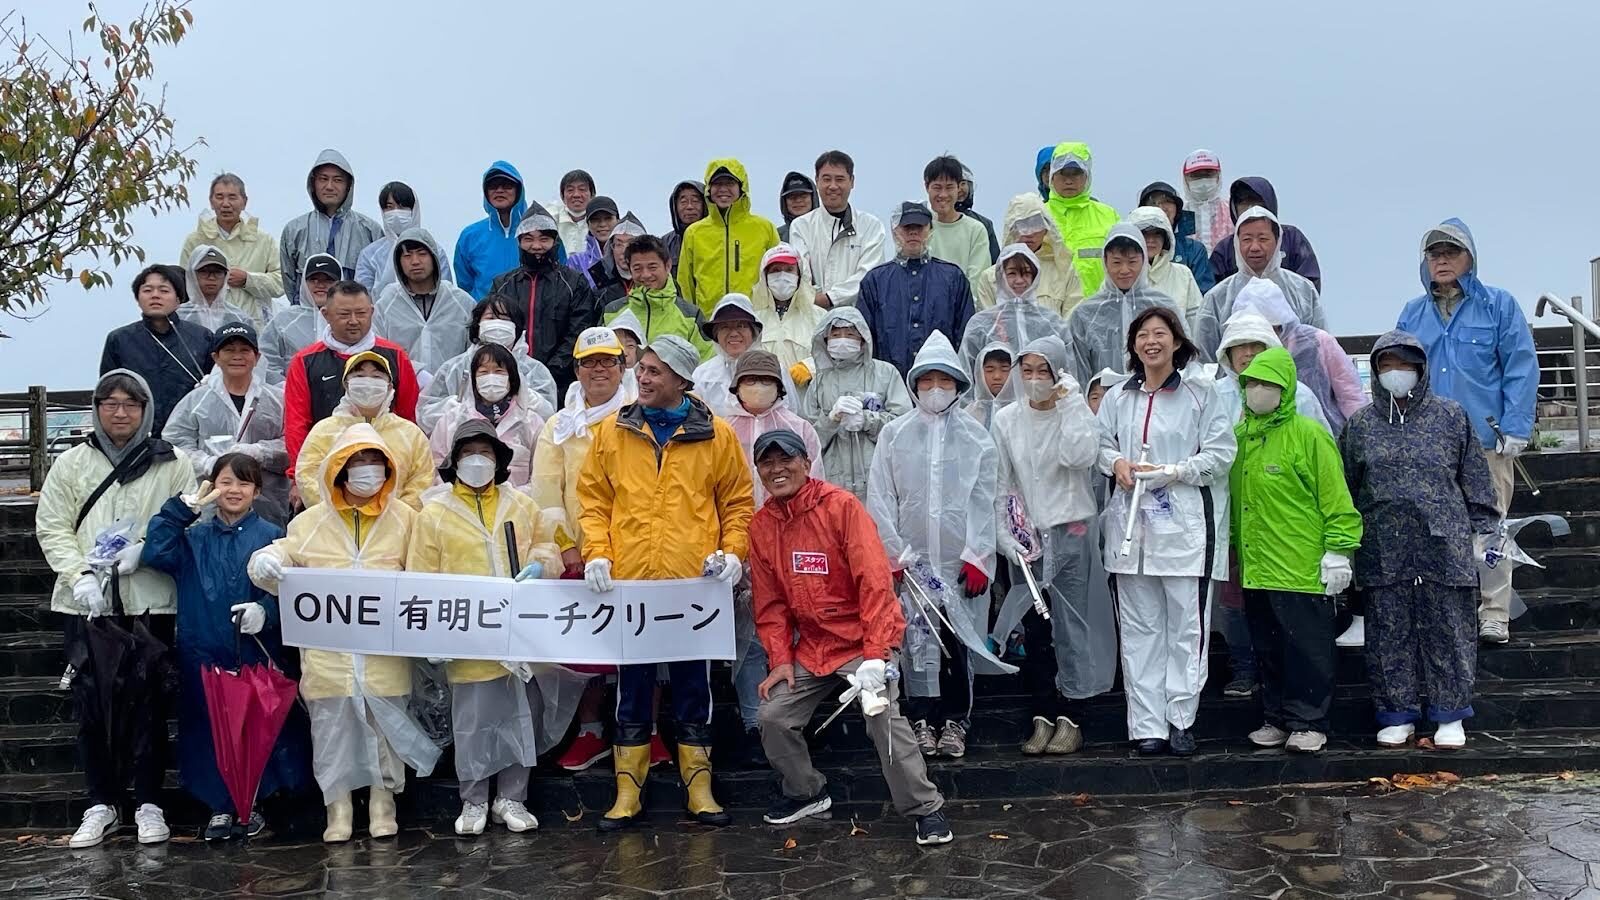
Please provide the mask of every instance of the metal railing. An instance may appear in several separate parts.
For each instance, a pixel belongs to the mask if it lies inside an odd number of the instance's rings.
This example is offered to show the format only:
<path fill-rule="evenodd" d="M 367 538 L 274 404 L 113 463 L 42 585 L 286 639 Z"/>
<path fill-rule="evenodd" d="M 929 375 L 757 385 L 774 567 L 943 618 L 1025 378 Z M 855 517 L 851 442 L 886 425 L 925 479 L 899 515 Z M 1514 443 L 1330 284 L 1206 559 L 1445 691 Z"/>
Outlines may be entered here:
<path fill-rule="evenodd" d="M 1587 339 L 1591 335 L 1600 341 L 1600 326 L 1583 313 L 1583 297 L 1574 295 L 1569 303 L 1552 294 L 1547 293 L 1540 296 L 1536 308 L 1536 317 L 1543 317 L 1547 309 L 1552 309 L 1571 323 L 1571 342 L 1574 403 L 1580 449 L 1587 449 L 1589 445 L 1589 373 Z M 1591 296 L 1600 310 L 1600 257 L 1591 259 Z"/>
<path fill-rule="evenodd" d="M 91 391 L 64 391 L 49 393 L 45 386 L 36 385 L 21 394 L 0 394 L 0 478 L 15 478 L 25 475 L 31 492 L 40 490 L 52 458 L 72 446 L 83 441 L 92 428 Z M 18 437 L 3 437 L 14 432 Z"/>

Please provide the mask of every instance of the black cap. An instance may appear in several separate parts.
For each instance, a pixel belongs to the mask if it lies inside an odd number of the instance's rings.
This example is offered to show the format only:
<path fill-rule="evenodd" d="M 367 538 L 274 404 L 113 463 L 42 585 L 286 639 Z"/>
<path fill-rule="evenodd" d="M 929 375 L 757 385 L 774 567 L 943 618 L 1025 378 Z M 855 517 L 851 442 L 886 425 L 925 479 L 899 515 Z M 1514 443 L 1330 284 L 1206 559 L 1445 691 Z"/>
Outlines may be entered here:
<path fill-rule="evenodd" d="M 783 184 L 780 197 L 785 197 L 795 194 L 811 194 L 816 189 L 810 179 L 799 173 L 791 172 Z"/>
<path fill-rule="evenodd" d="M 787 457 L 802 457 L 809 458 L 809 453 L 803 439 L 793 431 L 786 428 L 764 432 L 755 439 L 752 450 L 752 459 L 760 460 L 770 448 L 776 447 Z"/>
<path fill-rule="evenodd" d="M 232 320 L 225 323 L 214 332 L 210 350 L 213 354 L 218 351 L 231 341 L 241 340 L 249 344 L 252 349 L 259 351 L 259 344 L 256 330 L 248 323 L 236 320 Z"/>
<path fill-rule="evenodd" d="M 226 269 L 230 268 L 227 260 L 220 250 L 209 246 L 193 268 L 196 272 L 209 267 L 220 267 Z"/>
<path fill-rule="evenodd" d="M 312 275 L 317 274 L 327 275 L 337 281 L 343 278 L 343 270 L 336 259 L 324 255 L 314 259 L 308 263 L 303 276 L 308 278 Z"/>
<path fill-rule="evenodd" d="M 918 202 L 907 201 L 901 204 L 898 213 L 897 225 L 931 225 L 933 221 L 933 215 L 926 205 Z"/>
<path fill-rule="evenodd" d="M 598 212 L 608 212 L 614 217 L 620 217 L 620 213 L 615 201 L 608 197 L 602 195 L 593 197 L 588 203 L 585 209 L 585 218 Z"/>
<path fill-rule="evenodd" d="M 735 174 L 727 166 L 722 166 L 713 172 L 707 182 L 708 185 L 720 179 L 730 179 L 736 182 L 740 182 L 739 177 Z"/>

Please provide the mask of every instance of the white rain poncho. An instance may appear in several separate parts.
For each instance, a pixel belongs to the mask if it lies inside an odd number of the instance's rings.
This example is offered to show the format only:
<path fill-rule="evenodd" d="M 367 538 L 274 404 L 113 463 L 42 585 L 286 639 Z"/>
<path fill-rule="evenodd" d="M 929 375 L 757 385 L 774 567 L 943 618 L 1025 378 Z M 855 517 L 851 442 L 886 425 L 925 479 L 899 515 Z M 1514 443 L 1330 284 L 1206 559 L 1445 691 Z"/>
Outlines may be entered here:
<path fill-rule="evenodd" d="M 469 373 L 472 358 L 480 345 L 469 345 L 465 351 L 450 359 L 435 372 L 433 378 L 420 394 L 417 407 L 417 423 L 424 432 L 431 435 L 452 400 L 470 404 L 472 383 Z M 521 382 L 520 405 L 546 420 L 555 413 L 556 385 L 547 367 L 527 354 L 527 341 L 521 340 L 520 331 L 509 349 L 517 363 Z"/>
<path fill-rule="evenodd" d="M 1035 252 L 1040 266 L 1036 295 L 1040 304 L 1065 319 L 1085 297 L 1072 250 L 1065 245 L 1057 222 L 1037 193 L 1029 192 L 1013 197 L 1006 209 L 1001 239 L 1004 245 L 1023 243 L 1022 234 L 1044 233 L 1039 250 Z M 997 283 L 1003 283 L 1003 278 L 997 278 L 999 262 L 970 279 L 975 309 L 981 311 L 994 306 L 997 301 Z"/>
<path fill-rule="evenodd" d="M 199 286 L 196 273 L 198 265 L 207 254 L 214 252 L 220 255 L 221 251 L 208 243 L 196 246 L 185 263 L 187 301 L 177 311 L 184 320 L 196 323 L 214 332 L 229 320 L 247 323 L 258 329 L 264 324 L 254 320 L 248 312 L 232 300 L 235 290 L 224 283 L 214 301 L 206 301 Z M 244 298 L 248 306 L 255 309 L 256 305 L 242 289 L 236 292 Z"/>
<path fill-rule="evenodd" d="M 1165 234 L 1165 248 L 1149 265 L 1149 277 L 1151 286 L 1172 299 L 1183 313 L 1186 325 L 1192 323 L 1205 299 L 1189 267 L 1174 258 L 1175 234 L 1165 212 L 1157 207 L 1142 206 L 1136 208 L 1129 214 L 1127 222 L 1142 232 L 1152 229 L 1158 229 Z"/>
<path fill-rule="evenodd" d="M 1232 234 L 1234 229 L 1228 193 L 1221 181 L 1220 159 L 1210 151 L 1202 148 L 1192 152 L 1184 161 L 1183 192 L 1185 209 L 1193 212 L 1195 223 L 1195 238 L 1203 243 L 1208 253 L 1219 243 Z M 1215 174 L 1195 177 L 1207 170 Z"/>
<path fill-rule="evenodd" d="M 971 371 L 973 360 L 984 347 L 992 343 L 1004 343 L 1014 354 L 1031 342 L 1047 335 L 1056 335 L 1067 341 L 1068 322 L 1036 300 L 1040 281 L 1036 278 L 1021 295 L 1014 293 L 1006 282 L 1003 268 L 1008 259 L 1020 257 L 1028 261 L 1037 272 L 1041 271 L 1041 261 L 1024 244 L 1011 244 L 1003 248 L 994 270 L 996 304 L 973 315 L 965 327 L 961 341 L 960 356 L 964 371 Z"/>
<path fill-rule="evenodd" d="M 1023 399 L 996 412 L 991 431 L 998 453 L 998 489 L 995 511 L 1000 547 L 1012 547 L 1030 566 L 1039 588 L 1047 597 L 1057 667 L 1056 686 L 1064 696 L 1083 700 L 1111 689 L 1119 658 L 1114 608 L 1103 569 L 1098 563 L 1098 425 L 1080 390 L 1058 401 L 1053 409 L 1039 410 Z M 1011 582 L 990 635 L 997 645 L 1003 645 L 1035 602 L 1014 555 L 1001 553 L 1010 568 Z M 1038 355 L 1049 361 L 1053 380 L 1067 373 L 1068 353 L 1060 339 L 1049 335 L 1024 347 L 1012 375 L 1019 383 L 1021 356 Z"/>
<path fill-rule="evenodd" d="M 826 480 L 851 492 L 859 499 L 866 499 L 870 466 L 883 427 L 911 410 L 913 404 L 901 376 L 891 363 L 875 359 L 872 334 L 860 312 L 853 305 L 829 310 L 819 323 L 811 344 L 816 371 L 801 402 L 800 414 L 813 424 L 821 444 Z M 831 328 L 845 325 L 857 331 L 862 347 L 852 359 L 835 360 L 826 349 Z M 834 406 L 843 396 L 852 396 L 863 402 L 862 428 L 850 430 L 830 416 Z"/>
<path fill-rule="evenodd" d="M 984 376 L 984 362 L 994 353 L 1003 353 L 1010 365 L 1015 366 L 1015 352 L 1004 343 L 994 342 L 980 349 L 971 362 L 970 372 L 973 400 L 965 406 L 966 410 L 986 428 L 990 428 L 995 410 L 1015 401 L 1017 394 L 1017 388 L 1009 373 L 1006 381 L 997 392 L 990 392 Z"/>
<path fill-rule="evenodd" d="M 412 215 L 410 223 L 397 231 L 391 227 L 386 213 L 381 219 L 382 235 L 360 252 L 355 270 L 355 280 L 366 286 L 371 296 L 378 299 L 388 286 L 397 282 L 397 269 L 392 252 L 402 232 L 412 228 L 423 229 L 421 202 L 418 198 L 416 204 L 410 211 Z M 448 256 L 442 250 L 436 254 L 442 280 L 454 284 L 455 280 Z"/>
<path fill-rule="evenodd" d="M 1348 417 L 1370 402 L 1359 372 L 1336 338 L 1324 330 L 1301 323 L 1277 283 L 1255 278 L 1241 290 L 1234 302 L 1234 317 L 1248 313 L 1260 315 L 1271 325 L 1295 363 L 1298 381 L 1307 388 L 1303 395 L 1317 401 L 1334 434 L 1340 434 Z"/>
<path fill-rule="evenodd" d="M 221 369 L 213 369 L 196 388 L 178 402 L 164 427 L 162 439 L 183 450 L 194 467 L 197 480 L 208 480 L 217 458 L 229 452 L 243 452 L 261 463 L 264 481 L 254 508 L 262 517 L 279 525 L 286 525 L 290 517 L 289 494 L 290 484 L 286 471 L 289 462 L 284 441 L 284 405 L 282 385 L 264 385 L 259 377 L 252 378 L 241 413 L 224 387 Z"/>
<path fill-rule="evenodd" d="M 374 331 L 380 336 L 402 347 L 419 373 L 427 373 L 420 381 L 428 381 L 444 364 L 467 349 L 469 323 L 474 302 L 471 296 L 442 277 L 444 256 L 433 236 L 419 227 L 404 232 L 394 246 L 393 263 L 398 270 L 400 253 L 405 244 L 414 242 L 424 245 L 432 255 L 436 266 L 435 287 L 429 295 L 414 295 L 403 278 L 399 278 L 385 289 L 376 302 L 374 313 Z M 432 307 L 426 318 L 418 303 L 418 296 Z"/>
<path fill-rule="evenodd" d="M 947 373 L 958 383 L 957 397 L 948 408 L 937 414 L 917 408 L 884 427 L 871 465 L 866 506 L 876 524 L 892 567 L 904 569 L 907 585 L 901 590 L 907 625 L 902 678 L 909 696 L 938 696 L 940 659 L 937 618 L 923 613 L 910 582 L 943 611 L 954 633 L 966 647 L 945 647 L 949 653 L 970 652 L 976 674 L 1010 674 L 1017 668 L 998 660 L 987 647 L 989 595 L 966 598 L 957 580 L 965 563 L 992 577 L 994 571 L 996 471 L 996 449 L 986 429 L 961 409 L 961 401 L 972 385 L 946 336 L 935 331 L 916 354 L 905 382 L 913 391 L 918 377 L 929 370 Z"/>
<path fill-rule="evenodd" d="M 1237 233 L 1237 229 L 1256 219 L 1267 219 L 1281 239 L 1282 230 L 1275 215 L 1263 207 L 1253 207 L 1241 214 L 1237 222 L 1234 249 L 1238 271 L 1219 282 L 1207 293 L 1200 311 L 1194 318 L 1191 338 L 1209 358 L 1213 358 L 1220 340 L 1222 326 L 1234 312 L 1235 301 L 1248 284 L 1255 278 L 1270 280 L 1280 288 L 1299 321 L 1320 329 L 1325 327 L 1324 314 L 1317 289 L 1309 280 L 1282 267 L 1282 251 L 1275 253 L 1261 272 L 1253 272 L 1247 265 Z"/>
<path fill-rule="evenodd" d="M 1260 316 L 1245 310 L 1240 310 L 1231 317 L 1225 327 L 1217 358 L 1215 387 L 1232 424 L 1236 425 L 1242 417 L 1243 401 L 1237 371 L 1228 352 L 1234 347 L 1250 343 L 1261 343 L 1268 348 L 1283 347 L 1270 322 Z M 1302 379 L 1298 379 L 1295 397 L 1296 412 L 1315 421 L 1332 434 L 1332 429 L 1323 413 L 1321 405 Z"/>
<path fill-rule="evenodd" d="M 734 413 L 737 401 L 729 390 L 737 358 L 728 355 L 714 340 L 715 330 L 709 326 L 702 330 L 710 334 L 714 349 L 713 356 L 698 365 L 690 377 L 693 382 L 692 392 L 709 406 L 713 413 L 726 419 Z M 734 293 L 727 295 L 716 304 L 710 317 L 705 320 L 708 326 L 715 321 L 718 313 L 730 309 L 737 309 L 749 314 L 754 335 L 745 352 L 760 348 L 764 334 L 764 329 L 749 297 Z M 780 366 L 784 393 L 791 398 L 798 398 L 800 394 L 786 369 Z"/>
<path fill-rule="evenodd" d="M 1072 354 L 1073 374 L 1080 385 L 1087 384 L 1094 374 L 1104 368 L 1121 371 L 1129 367 L 1126 346 L 1128 328 L 1139 313 L 1158 305 L 1165 306 L 1183 316 L 1174 299 L 1150 286 L 1148 275 L 1149 263 L 1141 231 L 1125 223 L 1112 226 L 1102 247 L 1102 258 L 1113 241 L 1120 239 L 1133 243 L 1146 258 L 1144 267 L 1130 290 L 1125 292 L 1118 289 L 1108 275 L 1097 293 L 1080 304 L 1068 321 L 1068 346 Z"/>
<path fill-rule="evenodd" d="M 1103 397 L 1098 417 L 1100 428 L 1100 472 L 1111 478 L 1116 460 L 1140 461 L 1142 444 L 1149 444 L 1148 464 L 1178 466 L 1178 477 L 1164 488 L 1141 490 L 1140 509 L 1130 511 L 1131 493 L 1118 484 L 1102 518 L 1105 568 L 1111 573 L 1170 577 L 1209 578 L 1220 583 L 1228 579 L 1229 506 L 1228 477 L 1237 446 L 1230 418 L 1212 381 L 1193 361 L 1183 372 L 1176 372 L 1158 391 L 1144 391 L 1143 373 L 1139 370 Z M 1129 514 L 1137 514 L 1131 552 L 1123 557 L 1120 552 Z"/>
<path fill-rule="evenodd" d="M 268 324 L 259 334 L 260 349 L 262 356 L 261 367 L 268 382 L 281 385 L 285 382 L 288 364 L 299 351 L 319 340 L 327 327 L 319 305 L 313 302 L 311 290 L 302 273 L 298 295 L 304 301 L 275 312 Z M 313 254 L 306 262 L 306 271 L 321 256 L 337 263 L 337 259 L 327 254 Z"/>

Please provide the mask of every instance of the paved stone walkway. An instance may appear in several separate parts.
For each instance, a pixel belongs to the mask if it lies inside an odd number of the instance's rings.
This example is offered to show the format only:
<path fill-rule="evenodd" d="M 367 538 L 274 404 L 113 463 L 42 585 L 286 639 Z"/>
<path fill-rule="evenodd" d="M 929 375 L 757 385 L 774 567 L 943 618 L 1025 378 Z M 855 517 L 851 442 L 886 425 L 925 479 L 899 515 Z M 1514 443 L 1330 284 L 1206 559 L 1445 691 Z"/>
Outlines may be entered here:
<path fill-rule="evenodd" d="M 0 835 L 0 896 L 34 898 L 152 898 L 178 900 L 230 897 L 479 898 L 750 900 L 783 897 L 1111 898 L 1268 897 L 1501 898 L 1527 896 L 1600 900 L 1600 775 L 1570 779 L 1475 780 L 1454 787 L 1382 792 L 1371 786 L 1265 791 L 1190 800 L 1074 797 L 1030 801 L 965 803 L 950 808 L 959 838 L 947 848 L 915 847 L 908 823 L 873 808 L 837 810 L 833 820 L 772 829 L 747 820 L 723 832 L 683 828 L 666 819 L 620 837 L 600 838 L 584 820 L 522 838 L 499 831 L 471 841 L 412 829 L 389 841 L 360 840 L 340 847 L 266 840 L 248 847 L 185 841 L 141 849 L 127 829 L 100 849 L 70 851 L 54 836 Z"/>

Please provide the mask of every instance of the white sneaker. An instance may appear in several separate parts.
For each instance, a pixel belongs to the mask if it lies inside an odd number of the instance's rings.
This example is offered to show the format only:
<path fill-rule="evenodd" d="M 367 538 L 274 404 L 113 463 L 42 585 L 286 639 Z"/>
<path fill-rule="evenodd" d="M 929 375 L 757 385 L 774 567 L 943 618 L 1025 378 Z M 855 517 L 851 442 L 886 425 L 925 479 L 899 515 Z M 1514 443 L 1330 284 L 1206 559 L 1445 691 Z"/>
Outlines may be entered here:
<path fill-rule="evenodd" d="M 463 803 L 461 815 L 455 820 L 454 827 L 457 834 L 463 836 L 481 835 L 486 828 L 488 813 L 488 804 Z"/>
<path fill-rule="evenodd" d="M 1503 621 L 1485 620 L 1480 623 L 1479 639 L 1482 643 L 1491 644 L 1504 644 L 1509 642 L 1509 630 L 1508 623 Z"/>
<path fill-rule="evenodd" d="M 1336 639 L 1336 646 L 1348 648 L 1363 648 L 1365 643 L 1364 622 L 1364 616 L 1353 616 L 1350 626 L 1340 635 Z"/>
<path fill-rule="evenodd" d="M 1466 737 L 1462 720 L 1439 724 L 1433 737 L 1433 742 L 1436 748 L 1448 750 L 1460 749 L 1466 744 Z"/>
<path fill-rule="evenodd" d="M 69 840 L 69 848 L 78 849 L 96 846 L 102 842 L 107 833 L 114 831 L 119 827 L 119 815 L 116 809 L 103 803 L 91 807 L 85 812 L 80 825 Z"/>
<path fill-rule="evenodd" d="M 1377 742 L 1381 747 L 1390 748 L 1398 748 L 1406 746 L 1415 735 L 1415 724 L 1389 726 L 1379 730 L 1377 737 Z"/>
<path fill-rule="evenodd" d="M 536 817 L 528 810 L 523 802 L 504 798 L 496 798 L 491 807 L 491 819 L 496 824 L 501 824 L 514 834 L 538 829 L 539 823 Z"/>
<path fill-rule="evenodd" d="M 1303 753 L 1318 753 L 1325 747 L 1327 739 L 1323 733 L 1312 731 L 1302 731 L 1291 734 L 1286 743 L 1287 749 L 1292 752 Z"/>
<path fill-rule="evenodd" d="M 140 806 L 135 814 L 135 823 L 137 827 L 137 839 L 140 844 L 154 844 L 166 842 L 170 837 L 170 831 L 161 808 L 147 803 Z"/>
<path fill-rule="evenodd" d="M 1249 741 L 1257 747 L 1274 748 L 1284 745 L 1289 737 L 1289 733 L 1283 729 L 1268 723 L 1248 735 Z"/>

